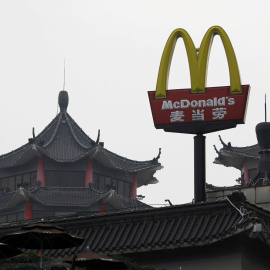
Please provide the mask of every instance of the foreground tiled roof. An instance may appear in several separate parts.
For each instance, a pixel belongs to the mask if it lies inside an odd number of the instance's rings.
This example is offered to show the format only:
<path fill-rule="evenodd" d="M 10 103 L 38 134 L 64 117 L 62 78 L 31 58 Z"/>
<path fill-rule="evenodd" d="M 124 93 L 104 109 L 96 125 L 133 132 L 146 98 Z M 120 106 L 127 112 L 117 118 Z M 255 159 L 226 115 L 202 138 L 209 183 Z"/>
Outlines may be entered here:
<path fill-rule="evenodd" d="M 253 237 L 258 237 L 269 245 L 269 236 L 270 212 L 251 204 L 246 201 L 241 194 L 233 195 L 228 200 L 213 202 L 188 204 L 161 208 L 102 215 L 81 216 L 66 218 L 62 220 L 51 219 L 46 221 L 65 228 L 70 232 L 86 239 L 82 246 L 71 249 L 55 250 L 45 250 L 46 255 L 58 257 L 65 257 L 82 251 L 88 248 L 97 252 L 109 254 L 119 254 L 183 248 L 191 246 L 195 246 L 208 245 L 221 240 L 243 233 Z M 21 225 L 15 223 L 12 230 L 10 226 L 2 224 L 0 228 L 0 234 L 2 234 L 19 229 Z M 257 223 L 263 224 L 263 231 L 259 234 L 252 234 L 253 225 Z"/>
<path fill-rule="evenodd" d="M 120 211 L 151 208 L 151 207 L 141 202 L 136 199 L 126 198 L 117 194 L 114 190 L 106 191 L 102 191 L 94 189 L 88 188 L 81 188 L 49 187 L 39 187 L 37 188 L 25 189 L 21 188 L 14 192 L 5 193 L 1 194 L 0 199 L 0 211 L 6 209 L 11 208 L 26 200 L 30 200 L 35 201 L 45 206 L 49 206 L 58 207 L 62 206 L 65 207 L 76 207 L 81 209 L 81 211 L 87 211 L 87 207 L 88 207 L 102 200 L 109 203 L 116 209 Z"/>
<path fill-rule="evenodd" d="M 219 150 L 215 149 L 218 155 L 219 156 L 215 158 L 214 163 L 219 164 L 230 167 L 234 167 L 240 170 L 246 158 L 250 158 L 259 159 L 259 153 L 260 149 L 258 144 L 252 145 L 253 146 L 239 147 L 235 147 L 231 146 L 231 143 L 225 144 L 222 140 L 220 137 L 223 147 Z"/>

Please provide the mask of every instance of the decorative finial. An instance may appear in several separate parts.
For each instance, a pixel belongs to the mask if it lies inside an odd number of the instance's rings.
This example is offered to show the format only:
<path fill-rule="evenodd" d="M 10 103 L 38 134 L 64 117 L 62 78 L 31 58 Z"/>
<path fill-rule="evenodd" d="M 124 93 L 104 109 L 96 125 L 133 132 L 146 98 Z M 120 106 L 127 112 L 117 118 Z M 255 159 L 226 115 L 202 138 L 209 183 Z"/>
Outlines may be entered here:
<path fill-rule="evenodd" d="M 159 152 L 157 157 L 153 158 L 153 161 L 158 161 L 161 155 L 161 148 L 159 148 Z"/>
<path fill-rule="evenodd" d="M 69 100 L 68 92 L 64 90 L 63 90 L 59 92 L 58 100 L 59 108 L 60 106 L 60 111 L 66 111 L 68 106 Z"/>
<path fill-rule="evenodd" d="M 98 134 L 97 139 L 95 143 L 97 145 L 99 143 L 100 137 L 100 130 L 98 130 Z"/>
<path fill-rule="evenodd" d="M 33 126 L 32 131 L 33 139 L 35 142 L 35 128 Z"/>
<path fill-rule="evenodd" d="M 219 156 L 220 154 L 215 145 L 213 145 L 215 151 Z"/>
<path fill-rule="evenodd" d="M 225 146 L 225 148 L 229 146 L 230 148 L 231 146 L 231 145 L 229 142 L 227 146 L 227 143 L 226 145 L 219 134 L 219 139 L 221 143 L 223 146 L 224 148 Z"/>

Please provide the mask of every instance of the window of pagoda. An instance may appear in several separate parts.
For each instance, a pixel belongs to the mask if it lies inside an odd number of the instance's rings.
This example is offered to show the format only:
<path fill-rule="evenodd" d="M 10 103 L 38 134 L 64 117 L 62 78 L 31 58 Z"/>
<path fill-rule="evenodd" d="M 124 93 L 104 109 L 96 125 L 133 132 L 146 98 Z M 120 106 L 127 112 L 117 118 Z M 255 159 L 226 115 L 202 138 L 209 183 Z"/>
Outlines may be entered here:
<path fill-rule="evenodd" d="M 74 162 L 65 162 L 61 163 L 48 158 L 46 158 L 45 161 L 45 170 L 46 186 L 59 187 L 85 187 L 85 179 L 86 165 L 86 161 L 85 159 Z"/>
<path fill-rule="evenodd" d="M 120 179 L 110 177 L 105 175 L 94 173 L 93 174 L 93 184 L 94 188 L 100 190 L 104 191 L 115 190 L 117 193 L 118 194 L 125 197 L 131 197 L 131 183 Z"/>
<path fill-rule="evenodd" d="M 71 171 L 47 171 L 45 172 L 46 178 L 46 186 L 63 187 L 84 187 L 85 179 L 85 172 Z"/>
<path fill-rule="evenodd" d="M 35 170 L 34 172 L 30 172 L 19 174 L 14 175 L 6 177 L 0 178 L 0 192 L 10 192 L 15 191 L 19 188 L 21 187 L 28 188 L 34 187 L 36 186 L 36 182 L 37 174 Z"/>
<path fill-rule="evenodd" d="M 35 158 L 20 166 L 16 166 L 8 168 L 2 169 L 0 171 L 0 192 L 10 192 L 15 191 L 19 188 L 21 187 L 28 188 L 34 187 L 36 186 L 37 174 L 37 159 Z"/>

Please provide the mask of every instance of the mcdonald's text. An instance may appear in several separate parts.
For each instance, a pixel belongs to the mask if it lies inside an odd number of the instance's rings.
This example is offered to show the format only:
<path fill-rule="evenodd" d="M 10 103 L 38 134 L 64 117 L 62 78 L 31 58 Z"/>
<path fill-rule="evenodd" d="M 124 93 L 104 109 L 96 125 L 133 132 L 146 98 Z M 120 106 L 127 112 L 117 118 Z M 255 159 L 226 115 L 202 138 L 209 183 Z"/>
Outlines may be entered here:
<path fill-rule="evenodd" d="M 149 91 L 148 94 L 154 122 L 156 128 L 171 129 L 176 130 L 173 132 L 194 133 L 202 132 L 207 133 L 210 125 L 211 132 L 220 129 L 233 127 L 237 124 L 244 123 L 245 119 L 247 103 L 249 91 L 249 85 L 242 85 L 242 93 L 238 94 L 230 94 L 230 86 L 206 88 L 205 93 L 191 93 L 191 89 L 169 90 L 166 91 L 166 98 L 162 99 L 155 99 L 155 91 Z"/>
<path fill-rule="evenodd" d="M 216 107 L 222 107 L 227 106 L 225 105 L 231 106 L 235 105 L 235 100 L 234 98 L 224 97 L 219 98 L 215 97 L 213 99 L 209 99 L 205 100 L 206 99 L 198 100 L 193 100 L 191 101 L 187 99 L 184 99 L 179 101 L 165 100 L 163 101 L 161 110 L 184 109 L 187 109 L 191 107 L 194 108 Z"/>

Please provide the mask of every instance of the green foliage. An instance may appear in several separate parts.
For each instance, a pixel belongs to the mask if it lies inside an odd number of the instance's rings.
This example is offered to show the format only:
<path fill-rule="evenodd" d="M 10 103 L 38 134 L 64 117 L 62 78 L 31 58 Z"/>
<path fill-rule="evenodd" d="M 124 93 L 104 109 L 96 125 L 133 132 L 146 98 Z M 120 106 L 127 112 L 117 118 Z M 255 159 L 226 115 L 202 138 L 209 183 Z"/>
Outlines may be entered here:
<path fill-rule="evenodd" d="M 12 264 L 7 264 L 0 267 L 0 270 L 37 270 L 40 268 L 35 264 L 28 263 L 24 264 L 16 264 L 10 263 Z"/>
<path fill-rule="evenodd" d="M 6 259 L 0 263 L 0 270 L 39 270 L 40 268 L 40 254 L 32 251 L 27 251 L 17 256 L 7 259 Z M 65 263 L 64 263 L 60 260 L 54 259 L 47 256 L 43 256 L 43 269 L 51 269 L 51 267 L 56 265 L 59 266 L 63 266 L 67 267 L 69 265 Z"/>
<path fill-rule="evenodd" d="M 119 255 L 114 255 L 113 258 L 117 259 L 123 262 L 128 266 L 128 270 L 156 270 L 155 268 L 148 266 L 143 266 L 143 267 L 138 265 L 138 263 L 137 263 L 131 259 L 127 257 Z"/>
<path fill-rule="evenodd" d="M 12 262 L 15 263 L 32 263 L 39 262 L 40 260 L 40 254 L 32 251 L 27 251 L 19 255 L 12 258 L 11 259 Z M 51 258 L 47 256 L 43 256 L 43 261 L 50 260 L 51 260 Z"/>

